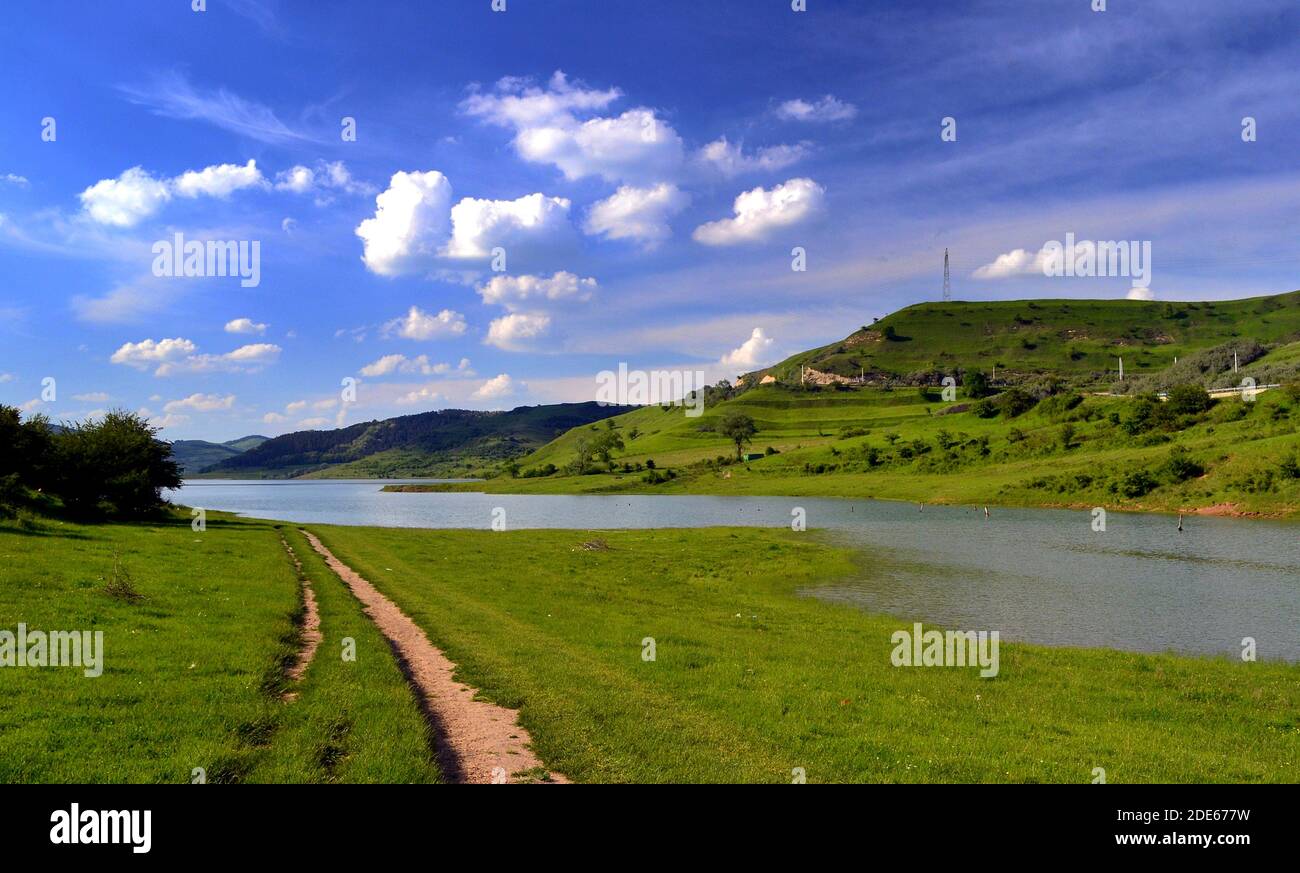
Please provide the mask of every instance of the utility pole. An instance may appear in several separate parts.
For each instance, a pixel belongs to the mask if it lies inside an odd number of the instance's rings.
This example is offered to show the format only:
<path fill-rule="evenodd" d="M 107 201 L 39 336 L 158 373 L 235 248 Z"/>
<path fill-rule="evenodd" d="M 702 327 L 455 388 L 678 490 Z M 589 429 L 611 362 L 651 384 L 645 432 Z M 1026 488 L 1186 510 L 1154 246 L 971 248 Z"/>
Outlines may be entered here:
<path fill-rule="evenodd" d="M 943 302 L 951 302 L 951 287 L 950 278 L 949 251 L 945 247 L 944 264 Z"/>
<path fill-rule="evenodd" d="M 1124 376 L 1124 372 L 1122 355 L 1119 358 L 1119 380 L 1123 382 Z"/>

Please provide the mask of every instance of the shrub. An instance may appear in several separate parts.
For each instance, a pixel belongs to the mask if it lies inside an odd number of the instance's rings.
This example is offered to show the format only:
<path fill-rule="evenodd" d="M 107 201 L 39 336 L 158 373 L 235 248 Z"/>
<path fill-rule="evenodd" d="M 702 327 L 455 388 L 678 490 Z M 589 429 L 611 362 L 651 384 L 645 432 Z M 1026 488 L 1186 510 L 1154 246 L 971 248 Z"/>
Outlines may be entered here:
<path fill-rule="evenodd" d="M 1185 450 L 1179 447 L 1173 450 L 1163 466 L 1162 471 L 1166 476 L 1176 482 L 1181 482 L 1204 475 L 1204 467 L 1187 457 Z"/>
<path fill-rule="evenodd" d="M 1156 481 L 1146 470 L 1137 470 L 1127 474 L 1119 485 L 1119 489 L 1123 496 L 1130 498 L 1136 498 L 1144 496 L 1158 486 Z"/>
<path fill-rule="evenodd" d="M 1018 417 L 1033 408 L 1038 402 L 1033 396 L 1017 388 L 1012 388 L 998 397 L 997 402 L 1000 409 L 1009 417 Z"/>
<path fill-rule="evenodd" d="M 1167 402 L 1172 413 L 1176 415 L 1194 415 L 1202 413 L 1208 410 L 1212 404 L 1212 400 L 1204 387 L 1198 384 L 1189 383 L 1175 386 L 1169 390 Z"/>

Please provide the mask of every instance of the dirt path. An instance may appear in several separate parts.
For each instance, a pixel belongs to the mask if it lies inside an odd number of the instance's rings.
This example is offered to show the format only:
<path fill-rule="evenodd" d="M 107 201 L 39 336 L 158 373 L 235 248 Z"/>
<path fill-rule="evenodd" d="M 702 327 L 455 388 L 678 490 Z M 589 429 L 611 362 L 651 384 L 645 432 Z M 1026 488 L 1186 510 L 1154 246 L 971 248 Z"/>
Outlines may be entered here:
<path fill-rule="evenodd" d="M 312 660 L 323 637 L 320 627 L 320 616 L 313 589 L 303 570 L 301 562 L 287 541 L 282 535 L 281 540 L 293 563 L 303 589 L 305 609 L 303 624 L 301 629 L 302 647 L 295 662 L 286 672 L 288 680 L 295 683 L 301 680 Z M 290 701 L 297 698 L 298 691 L 287 691 L 283 698 Z"/>
<path fill-rule="evenodd" d="M 303 534 L 336 574 L 345 582 L 362 603 L 366 612 L 396 651 L 400 664 L 413 686 L 437 739 L 439 762 L 447 779 L 460 783 L 480 783 L 532 781 L 547 768 L 530 748 L 531 737 L 518 722 L 518 712 L 475 698 L 477 691 L 453 679 L 455 666 L 397 606 L 352 569 L 337 559 L 313 534 L 304 530 Z M 564 777 L 551 771 L 547 781 L 568 782 Z M 526 777 L 514 777 L 522 771 L 531 771 Z"/>

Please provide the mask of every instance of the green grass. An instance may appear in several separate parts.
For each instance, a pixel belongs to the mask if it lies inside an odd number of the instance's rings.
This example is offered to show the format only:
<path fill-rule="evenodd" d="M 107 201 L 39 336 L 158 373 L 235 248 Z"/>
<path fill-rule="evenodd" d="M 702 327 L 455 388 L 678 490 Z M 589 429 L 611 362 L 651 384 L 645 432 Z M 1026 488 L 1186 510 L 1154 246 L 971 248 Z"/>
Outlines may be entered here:
<path fill-rule="evenodd" d="M 395 600 L 459 666 L 458 677 L 500 704 L 518 708 L 546 765 L 578 781 L 785 782 L 801 766 L 810 781 L 1014 781 L 1089 782 L 1094 767 L 1106 767 L 1108 781 L 1298 781 L 1300 770 L 1300 666 L 1003 644 L 999 676 L 982 680 L 974 670 L 892 668 L 890 634 L 908 623 L 798 595 L 808 587 L 832 583 L 853 571 L 851 553 L 792 532 L 744 529 L 589 532 L 452 532 L 312 526 L 333 552 Z M 645 637 L 655 638 L 656 661 L 641 659 Z M 581 547 L 599 538 L 609 550 Z"/>
<path fill-rule="evenodd" d="M 673 469 L 676 479 L 648 485 L 641 471 L 491 480 L 439 489 L 532 493 L 692 493 L 847 497 L 1032 506 L 1100 506 L 1129 510 L 1179 510 L 1230 504 L 1235 512 L 1283 517 L 1300 514 L 1300 480 L 1286 472 L 1299 447 L 1300 405 L 1281 391 L 1264 392 L 1251 404 L 1232 399 L 1218 401 L 1209 413 L 1180 430 L 1128 434 L 1121 423 L 1134 413 L 1132 398 L 1090 396 L 1074 409 L 1053 411 L 1045 405 L 1017 417 L 980 418 L 972 411 L 943 414 L 966 403 L 927 402 L 913 389 L 889 391 L 873 389 L 808 391 L 765 385 L 711 407 L 699 418 L 686 418 L 681 409 L 650 407 L 612 419 L 627 447 L 613 458 L 617 465 L 655 463 L 660 470 Z M 779 454 L 725 467 L 705 462 L 734 455 L 734 447 L 713 428 L 732 409 L 753 416 L 759 428 L 750 450 L 775 449 Z M 575 458 L 574 444 L 588 429 L 578 427 L 522 460 L 524 472 L 552 464 L 562 469 Z M 1203 467 L 1205 474 L 1178 480 L 1162 472 L 1176 448 Z M 1126 477 L 1138 470 L 1150 471 L 1156 487 L 1138 496 L 1124 492 Z M 926 449 L 911 458 L 902 457 L 903 447 L 920 440 Z M 1069 448 L 1061 440 L 1066 426 L 1075 429 Z M 867 458 L 873 448 L 879 456 L 874 466 Z M 941 448 L 940 438 L 953 440 L 950 449 Z"/>
<path fill-rule="evenodd" d="M 1050 373 L 1101 378 L 1117 369 L 1117 355 L 1124 355 L 1126 370 L 1133 375 L 1163 369 L 1184 355 L 1246 336 L 1263 343 L 1294 341 L 1300 333 L 1300 292 L 1265 297 L 1193 303 L 1116 300 L 1029 300 L 980 302 L 922 303 L 897 311 L 836 343 L 801 353 L 759 372 L 797 383 L 802 365 L 851 378 L 863 372 L 899 376 L 921 372 L 976 368 L 989 372 L 995 365 L 1000 374 Z M 885 328 L 892 328 L 896 339 L 885 339 Z"/>
<path fill-rule="evenodd" d="M 194 768 L 204 768 L 208 781 L 432 781 L 435 777 L 421 719 L 386 646 L 337 579 L 298 547 L 321 601 L 325 640 L 293 703 L 283 701 L 284 670 L 297 653 L 301 595 L 297 576 L 272 525 L 209 514 L 207 531 L 193 532 L 187 517 L 153 524 L 76 525 L 48 519 L 0 525 L 0 628 L 14 631 L 19 622 L 40 630 L 101 630 L 104 635 L 104 674 L 94 679 L 73 668 L 0 668 L 0 782 L 190 782 Z M 115 558 L 139 599 L 113 598 L 104 589 L 114 575 Z M 340 638 L 354 635 L 360 656 L 355 664 L 336 662 Z"/>

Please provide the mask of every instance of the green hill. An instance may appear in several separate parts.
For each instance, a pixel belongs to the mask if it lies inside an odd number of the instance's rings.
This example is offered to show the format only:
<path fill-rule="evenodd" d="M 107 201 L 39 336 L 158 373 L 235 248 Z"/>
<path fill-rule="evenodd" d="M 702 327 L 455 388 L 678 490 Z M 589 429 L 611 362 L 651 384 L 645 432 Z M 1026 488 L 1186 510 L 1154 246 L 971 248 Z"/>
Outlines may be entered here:
<path fill-rule="evenodd" d="M 226 478 L 355 477 L 367 478 L 460 475 L 525 454 L 573 428 L 626 412 L 629 407 L 605 407 L 593 402 L 517 408 L 509 411 L 442 410 L 356 424 L 336 430 L 295 432 L 270 439 L 242 453 L 230 456 L 203 470 L 202 476 Z"/>
<path fill-rule="evenodd" d="M 768 374 L 784 382 L 799 383 L 802 366 L 843 378 L 864 378 L 868 385 L 937 383 L 938 377 L 977 369 L 1013 380 L 1043 373 L 1108 384 L 1117 376 L 1118 357 L 1123 355 L 1126 374 L 1139 375 L 1160 371 L 1191 353 L 1245 338 L 1264 344 L 1300 341 L 1300 290 L 1296 293 L 1226 301 L 1183 303 L 1118 300 L 1036 300 L 981 302 L 922 303 L 901 309 L 835 343 L 801 353 L 743 378 L 752 385 Z"/>
<path fill-rule="evenodd" d="M 606 425 L 575 428 L 519 460 L 518 479 L 503 474 L 475 488 L 514 492 L 665 492 L 872 497 L 948 502 L 1105 506 L 1133 509 L 1211 508 L 1215 511 L 1288 515 L 1300 512 L 1300 293 L 1217 303 L 1163 305 L 1116 301 L 1026 301 L 992 304 L 922 304 L 895 313 L 849 341 L 815 349 L 748 376 L 729 391 L 710 389 L 704 415 L 689 419 L 680 407 L 643 407 L 610 420 L 624 448 L 580 462 L 579 444 L 598 443 Z M 1187 410 L 1146 396 L 1176 386 L 1237 387 L 1245 377 L 1286 387 L 1261 393 L 1253 403 L 1233 394 Z M 938 391 L 940 375 L 991 369 L 997 362 L 999 378 L 987 399 L 972 395 L 964 383 L 947 402 Z M 749 416 L 757 429 L 742 464 L 720 425 L 731 415 Z M 799 383 L 801 365 L 826 373 L 868 372 L 867 384 L 849 380 Z M 1086 361 L 1123 351 L 1128 376 L 1123 383 Z M 757 377 L 770 374 L 781 380 L 759 385 Z"/>
<path fill-rule="evenodd" d="M 237 456 L 269 439 L 260 435 L 250 435 L 234 440 L 218 443 L 202 440 L 180 440 L 172 442 L 173 457 L 181 468 L 182 475 L 194 475 L 208 467 Z"/>

